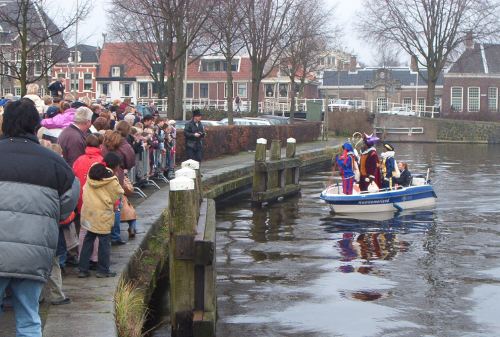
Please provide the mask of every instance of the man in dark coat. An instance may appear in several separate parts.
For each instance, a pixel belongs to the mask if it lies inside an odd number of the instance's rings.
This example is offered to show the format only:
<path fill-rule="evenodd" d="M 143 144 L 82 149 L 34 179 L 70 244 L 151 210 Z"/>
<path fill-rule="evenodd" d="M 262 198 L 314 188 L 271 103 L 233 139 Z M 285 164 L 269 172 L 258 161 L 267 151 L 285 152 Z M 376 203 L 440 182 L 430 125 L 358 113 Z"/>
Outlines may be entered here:
<path fill-rule="evenodd" d="M 17 336 L 42 336 L 38 302 L 44 284 L 49 276 L 59 236 L 58 223 L 67 218 L 75 208 L 79 194 L 79 183 L 71 169 L 63 159 L 54 152 L 40 145 L 36 136 L 36 129 L 40 122 L 39 113 L 30 99 L 21 99 L 6 106 L 3 116 L 2 131 L 3 135 L 0 139 L 0 198 L 2 205 L 0 212 L 0 292 L 0 304 L 7 286 L 11 289 L 16 320 Z"/>
<path fill-rule="evenodd" d="M 202 139 L 205 137 L 205 133 L 203 125 L 201 121 L 202 115 L 200 109 L 193 110 L 193 115 L 192 120 L 185 124 L 184 131 L 186 147 L 186 154 L 188 159 L 192 159 L 197 161 L 201 164 L 203 147 Z"/>
<path fill-rule="evenodd" d="M 53 97 L 58 97 L 62 98 L 63 97 L 65 88 L 63 83 L 64 79 L 63 77 L 62 77 L 57 80 L 51 83 L 48 87 L 49 91 L 50 90 L 52 98 Z"/>

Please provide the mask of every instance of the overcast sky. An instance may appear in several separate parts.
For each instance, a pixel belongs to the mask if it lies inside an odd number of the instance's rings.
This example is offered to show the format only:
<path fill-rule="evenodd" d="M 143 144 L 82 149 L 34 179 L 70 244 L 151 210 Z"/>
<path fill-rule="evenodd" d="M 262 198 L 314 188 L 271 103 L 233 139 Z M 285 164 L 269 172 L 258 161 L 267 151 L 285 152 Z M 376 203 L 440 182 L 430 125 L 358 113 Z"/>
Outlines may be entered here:
<path fill-rule="evenodd" d="M 365 41 L 360 40 L 356 35 L 354 27 L 357 20 L 357 13 L 361 8 L 362 0 L 324 0 L 328 6 L 336 6 L 336 13 L 331 21 L 340 23 L 344 30 L 343 44 L 346 50 L 355 54 L 358 56 L 358 60 L 370 66 L 374 58 L 373 48 Z M 103 39 L 102 33 L 105 33 L 107 29 L 107 14 L 110 10 L 110 1 L 104 0 L 92 0 L 93 4 L 92 11 L 87 19 L 79 24 L 79 40 L 83 43 L 94 45 L 102 45 Z M 75 12 L 77 0 L 66 0 L 57 2 L 46 2 L 52 6 L 62 6 L 65 13 Z M 74 45 L 74 40 L 72 41 L 67 41 L 68 45 Z"/>

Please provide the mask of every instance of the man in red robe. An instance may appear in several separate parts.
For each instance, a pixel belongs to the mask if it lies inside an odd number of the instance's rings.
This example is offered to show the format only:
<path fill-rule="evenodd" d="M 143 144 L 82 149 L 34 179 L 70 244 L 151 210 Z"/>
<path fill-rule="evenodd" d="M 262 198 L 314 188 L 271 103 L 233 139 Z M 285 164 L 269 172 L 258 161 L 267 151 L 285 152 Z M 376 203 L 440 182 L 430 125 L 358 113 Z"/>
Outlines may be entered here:
<path fill-rule="evenodd" d="M 367 191 L 369 185 L 373 180 L 380 189 L 380 185 L 381 187 L 380 171 L 378 167 L 379 159 L 377 152 L 375 148 L 375 145 L 379 138 L 375 136 L 369 136 L 365 134 L 363 138 L 364 143 L 362 149 L 360 160 L 360 180 L 359 185 L 361 191 Z"/>

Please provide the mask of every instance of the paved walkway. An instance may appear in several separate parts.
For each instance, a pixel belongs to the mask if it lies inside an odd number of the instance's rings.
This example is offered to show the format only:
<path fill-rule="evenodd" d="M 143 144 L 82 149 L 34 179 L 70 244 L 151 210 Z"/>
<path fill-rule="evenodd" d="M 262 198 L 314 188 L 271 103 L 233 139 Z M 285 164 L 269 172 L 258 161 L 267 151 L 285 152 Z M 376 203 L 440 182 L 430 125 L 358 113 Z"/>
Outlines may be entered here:
<path fill-rule="evenodd" d="M 44 337 L 112 337 L 115 330 L 113 312 L 113 297 L 119 278 L 99 279 L 92 277 L 85 279 L 77 279 L 77 268 L 67 268 L 67 273 L 64 277 L 63 288 L 66 295 L 72 299 L 72 304 L 60 306 L 43 305 L 41 309 L 44 320 Z M 149 197 L 145 200 L 136 199 L 139 233 L 135 239 L 130 241 L 127 245 L 112 247 L 111 259 L 112 263 L 111 269 L 120 273 L 126 268 L 128 260 L 138 248 L 146 233 L 162 211 L 168 204 L 168 185 L 163 184 L 161 190 L 156 190 L 150 187 L 145 190 Z M 203 180 L 237 168 L 246 167 L 253 164 L 255 152 L 243 152 L 236 155 L 227 156 L 207 161 L 202 163 Z M 14 337 L 15 333 L 13 311 L 9 310 L 4 315 L 0 315 L 0 337 Z M 297 153 L 338 145 L 341 140 L 333 138 L 326 142 L 320 141 L 301 144 L 297 144 Z M 127 225 L 122 223 L 122 236 L 126 236 Z"/>

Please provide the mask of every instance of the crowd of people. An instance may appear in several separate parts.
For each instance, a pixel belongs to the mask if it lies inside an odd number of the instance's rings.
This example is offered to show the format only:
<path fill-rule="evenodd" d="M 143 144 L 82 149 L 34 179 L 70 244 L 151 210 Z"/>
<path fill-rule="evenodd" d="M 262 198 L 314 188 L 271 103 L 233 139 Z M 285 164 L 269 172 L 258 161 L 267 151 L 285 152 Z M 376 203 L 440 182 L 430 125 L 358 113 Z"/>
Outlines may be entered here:
<path fill-rule="evenodd" d="M 124 245 L 126 241 L 121 234 L 120 223 L 128 223 L 128 240 L 133 239 L 137 233 L 136 212 L 127 197 L 150 182 L 152 177 L 160 177 L 165 181 L 172 176 L 175 163 L 176 130 L 175 121 L 160 117 L 157 110 L 150 108 L 143 114 L 128 100 L 107 103 L 101 100 L 75 99 L 69 95 L 39 98 L 37 84 L 28 85 L 26 96 L 15 101 L 11 95 L 0 101 L 0 122 L 1 126 L 0 151 L 0 194 L 6 202 L 0 211 L 3 221 L 0 232 L 0 304 L 14 306 L 17 334 L 24 336 L 41 336 L 37 302 L 47 299 L 53 306 L 72 302 L 63 292 L 62 281 L 66 265 L 71 264 L 79 268 L 78 278 L 90 277 L 94 269 L 97 278 L 113 277 L 117 274 L 110 269 L 110 245 Z M 201 139 L 205 135 L 198 117 L 194 117 L 191 137 L 196 140 L 192 143 L 193 153 L 201 159 Z M 42 289 L 46 281 L 48 289 L 49 299 L 42 298 Z"/>
<path fill-rule="evenodd" d="M 334 164 L 334 171 L 337 166 L 342 177 L 342 189 L 344 194 L 351 195 L 354 193 L 371 192 L 376 192 L 382 189 L 391 189 L 400 187 L 407 187 L 411 185 L 412 177 L 407 163 L 402 161 L 398 162 L 395 159 L 395 150 L 394 146 L 388 143 L 383 143 L 383 151 L 379 157 L 375 146 L 380 139 L 376 136 L 364 134 L 363 141 L 360 154 L 356 151 L 351 143 L 347 142 L 342 145 L 342 154 L 336 156 Z"/>

